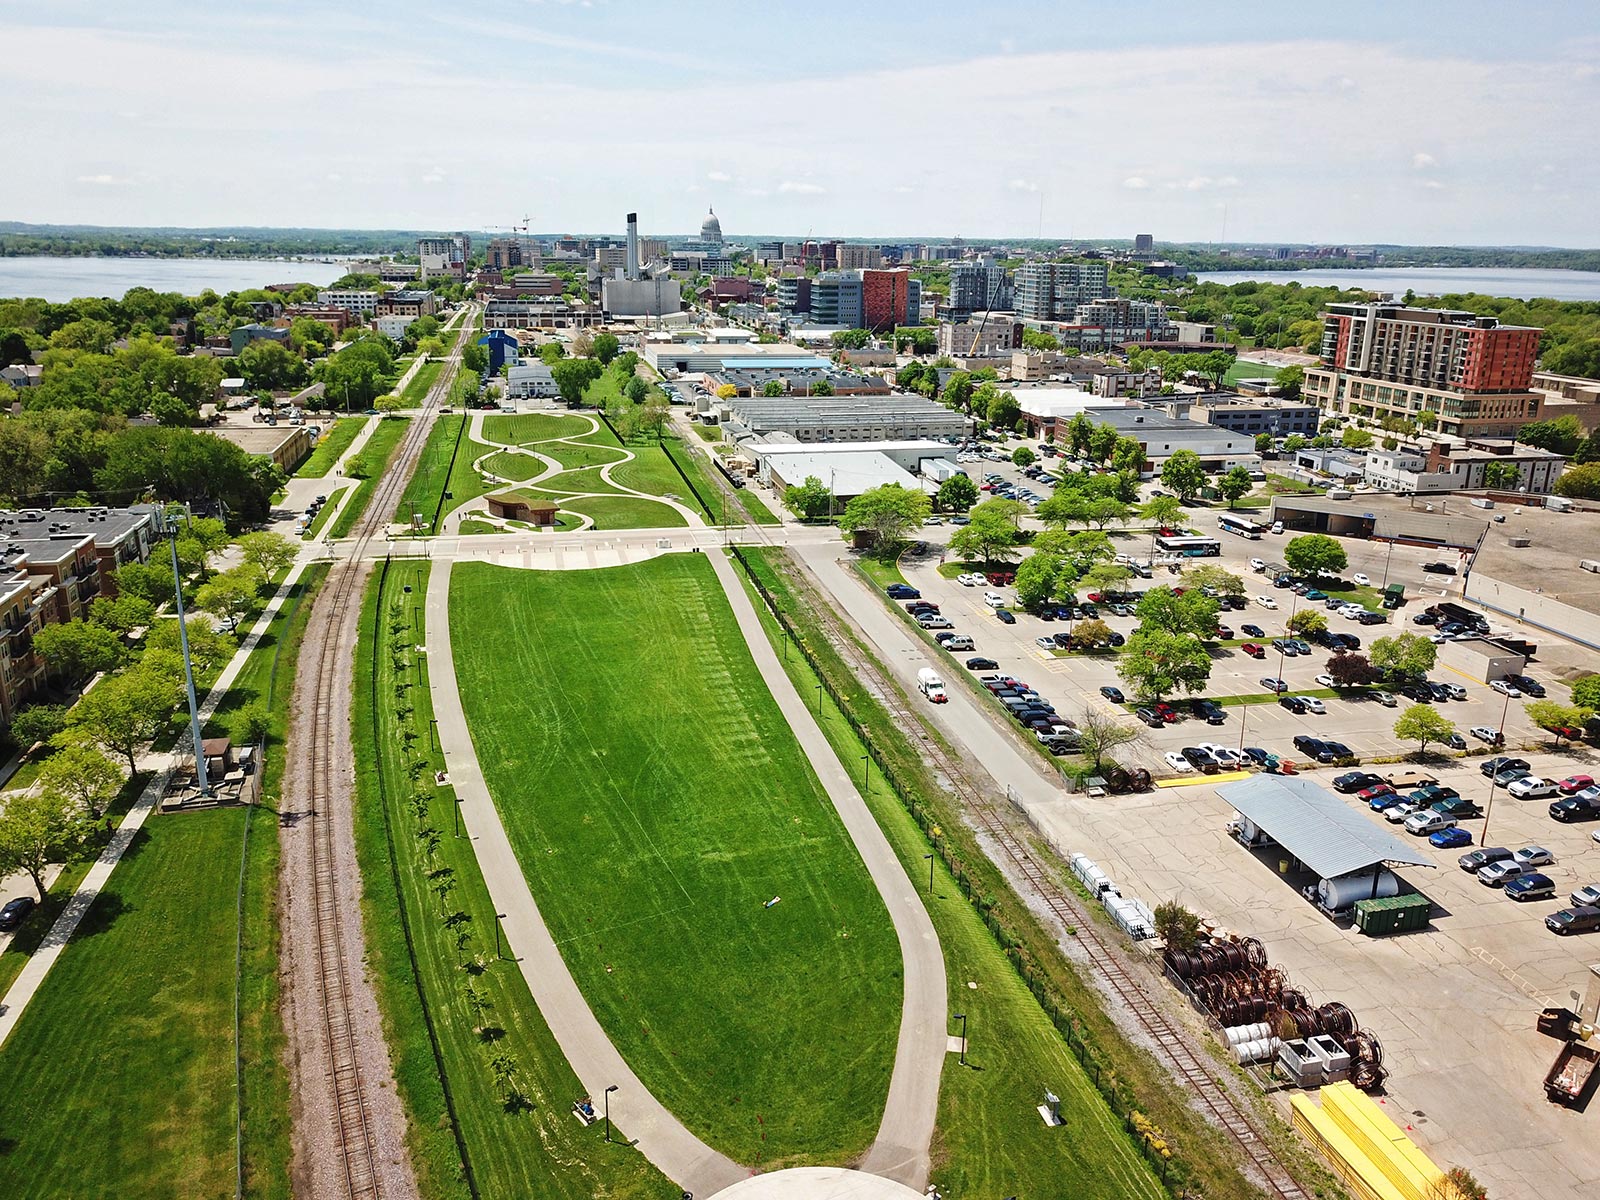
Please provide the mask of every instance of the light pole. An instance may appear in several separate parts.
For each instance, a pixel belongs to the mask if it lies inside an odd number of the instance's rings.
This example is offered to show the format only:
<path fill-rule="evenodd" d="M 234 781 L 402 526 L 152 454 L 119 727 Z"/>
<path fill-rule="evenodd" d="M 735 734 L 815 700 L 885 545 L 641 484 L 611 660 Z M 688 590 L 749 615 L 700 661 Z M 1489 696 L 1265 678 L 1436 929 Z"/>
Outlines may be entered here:
<path fill-rule="evenodd" d="M 1490 788 L 1486 805 L 1484 819 L 1485 823 L 1481 837 L 1481 845 L 1486 847 L 1489 843 L 1487 837 L 1492 810 L 1493 801 L 1497 785 L 1497 778 L 1499 770 L 1490 776 Z M 1501 721 L 1498 728 L 1502 744 L 1504 743 L 1504 729 L 1506 718 L 1508 714 L 1510 696 L 1506 696 L 1504 704 Z"/>
<path fill-rule="evenodd" d="M 960 1065 L 965 1065 L 965 1054 L 967 1039 L 967 1018 L 966 1014 L 955 1014 L 955 1016 L 961 1023 L 961 1046 L 959 1060 Z"/>
<path fill-rule="evenodd" d="M 432 749 L 438 749 L 437 732 L 438 718 L 430 718 L 430 743 Z"/>
<path fill-rule="evenodd" d="M 861 760 L 864 765 L 862 792 L 865 797 L 870 791 L 870 771 L 871 759 L 870 752 L 861 756 Z"/>
<path fill-rule="evenodd" d="M 609 1095 L 618 1090 L 618 1085 L 610 1085 L 605 1089 L 604 1096 L 605 1120 L 605 1141 L 608 1143 L 612 1141 L 611 1132 L 611 1125 L 609 1115 Z"/>
<path fill-rule="evenodd" d="M 934 892 L 934 854 L 928 853 L 923 856 L 929 863 L 929 881 L 928 890 L 930 897 Z"/>
<path fill-rule="evenodd" d="M 190 716 L 190 728 L 195 760 L 197 786 L 202 797 L 211 795 L 202 740 L 194 680 L 186 628 L 180 569 L 176 547 L 177 535 L 176 525 L 168 528 L 165 509 L 158 509 L 162 527 L 159 531 L 169 533 L 174 580 L 176 613 L 184 668 L 186 694 Z"/>
<path fill-rule="evenodd" d="M 498 911 L 495 916 L 496 955 L 497 959 L 503 959 L 504 955 L 501 946 L 501 922 L 507 915 Z"/>
<path fill-rule="evenodd" d="M 1395 543 L 1392 537 L 1389 542 L 1389 546 L 1384 573 L 1382 587 L 1386 588 Z"/>
<path fill-rule="evenodd" d="M 820 682 L 815 685 L 817 696 L 817 703 L 816 714 L 818 719 L 820 720 L 822 704 L 822 696 L 823 686 Z"/>

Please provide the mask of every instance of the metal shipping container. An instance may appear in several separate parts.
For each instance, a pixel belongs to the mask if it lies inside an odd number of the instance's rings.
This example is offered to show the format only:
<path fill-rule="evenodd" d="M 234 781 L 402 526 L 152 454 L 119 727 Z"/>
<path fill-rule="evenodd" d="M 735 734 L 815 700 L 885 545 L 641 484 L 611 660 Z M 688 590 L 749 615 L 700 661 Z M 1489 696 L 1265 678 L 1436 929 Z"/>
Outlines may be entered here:
<path fill-rule="evenodd" d="M 1425 928 L 1429 922 L 1431 903 L 1427 897 L 1417 894 L 1402 895 L 1357 901 L 1354 906 L 1354 926 L 1369 936 L 1382 936 Z"/>

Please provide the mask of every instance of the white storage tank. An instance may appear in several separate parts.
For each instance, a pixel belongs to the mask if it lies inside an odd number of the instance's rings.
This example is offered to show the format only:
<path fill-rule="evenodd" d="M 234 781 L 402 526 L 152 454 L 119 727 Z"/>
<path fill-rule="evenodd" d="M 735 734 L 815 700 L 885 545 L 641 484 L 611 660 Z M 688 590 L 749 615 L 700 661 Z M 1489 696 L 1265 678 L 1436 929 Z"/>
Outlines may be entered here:
<path fill-rule="evenodd" d="M 1317 884 L 1317 894 L 1320 905 L 1331 911 L 1340 911 L 1363 899 L 1392 897 L 1401 893 L 1400 880 L 1391 872 L 1380 869 L 1375 886 L 1372 876 L 1367 873 L 1324 879 Z"/>

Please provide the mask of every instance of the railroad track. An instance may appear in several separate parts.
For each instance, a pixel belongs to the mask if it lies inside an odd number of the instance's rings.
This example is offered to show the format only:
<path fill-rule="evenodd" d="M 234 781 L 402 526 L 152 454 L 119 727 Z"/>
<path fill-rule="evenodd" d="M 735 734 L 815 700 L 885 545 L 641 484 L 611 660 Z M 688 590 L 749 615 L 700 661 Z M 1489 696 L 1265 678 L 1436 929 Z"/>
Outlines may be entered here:
<path fill-rule="evenodd" d="M 335 771 L 346 740 L 341 734 L 346 714 L 334 711 L 335 681 L 340 671 L 349 669 L 354 648 L 337 634 L 349 618 L 352 606 L 359 606 L 365 570 L 362 554 L 368 543 L 383 530 L 424 446 L 442 398 L 448 395 L 456 370 L 445 369 L 426 396 L 420 415 L 412 420 L 391 467 L 379 478 L 366 509 L 354 527 L 352 553 L 332 567 L 321 601 L 325 633 L 316 665 L 315 729 L 309 749 L 310 794 L 306 806 L 313 813 L 312 850 L 313 905 L 317 924 L 316 972 L 336 1118 L 335 1134 L 348 1200 L 378 1200 L 384 1194 L 375 1136 L 370 1124 L 354 1025 L 350 986 L 351 972 L 361 970 L 359 950 L 352 961 L 342 932 L 342 908 L 331 820 L 325 819 L 335 794 Z M 469 311 L 446 366 L 453 368 L 472 327 Z"/>
<path fill-rule="evenodd" d="M 1027 843 L 1017 836 L 1002 815 L 1001 806 L 969 782 L 964 765 L 956 761 L 935 738 L 921 738 L 921 746 L 950 783 L 976 827 L 995 843 L 1062 925 L 1073 932 L 1092 967 L 1148 1035 L 1156 1055 L 1192 1093 L 1215 1124 L 1227 1132 L 1254 1167 L 1271 1195 L 1281 1200 L 1309 1200 L 1254 1125 L 1236 1097 L 1213 1076 L 1183 1030 L 1169 1018 L 1101 936 L 1092 915 L 1075 896 L 1061 888 Z M 876 661 L 861 652 L 854 638 L 846 635 L 832 639 L 838 652 L 864 682 L 874 683 L 878 699 L 907 732 L 921 728 L 921 718 L 904 703 L 901 690 Z M 768 535 L 758 527 L 757 539 L 775 546 Z"/>

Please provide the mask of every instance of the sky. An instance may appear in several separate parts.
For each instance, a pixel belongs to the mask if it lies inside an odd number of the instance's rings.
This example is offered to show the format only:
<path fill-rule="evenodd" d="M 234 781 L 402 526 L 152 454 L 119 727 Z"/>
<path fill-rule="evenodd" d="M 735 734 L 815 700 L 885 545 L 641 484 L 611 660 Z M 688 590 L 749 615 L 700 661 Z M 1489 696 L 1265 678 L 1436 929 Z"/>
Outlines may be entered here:
<path fill-rule="evenodd" d="M 394 0 L 383 6 L 278 0 L 268 5 L 0 1 L 0 111 L 7 113 L 0 219 L 47 223 L 476 230 L 617 231 L 635 209 L 645 235 L 693 232 L 712 207 L 728 235 L 1100 239 L 1152 232 L 1159 241 L 1599 246 L 1600 6 L 1591 0 L 1504 1 L 1340 0 L 1339 4 L 1123 4 L 734 0 L 485 0 L 463 7 Z"/>

